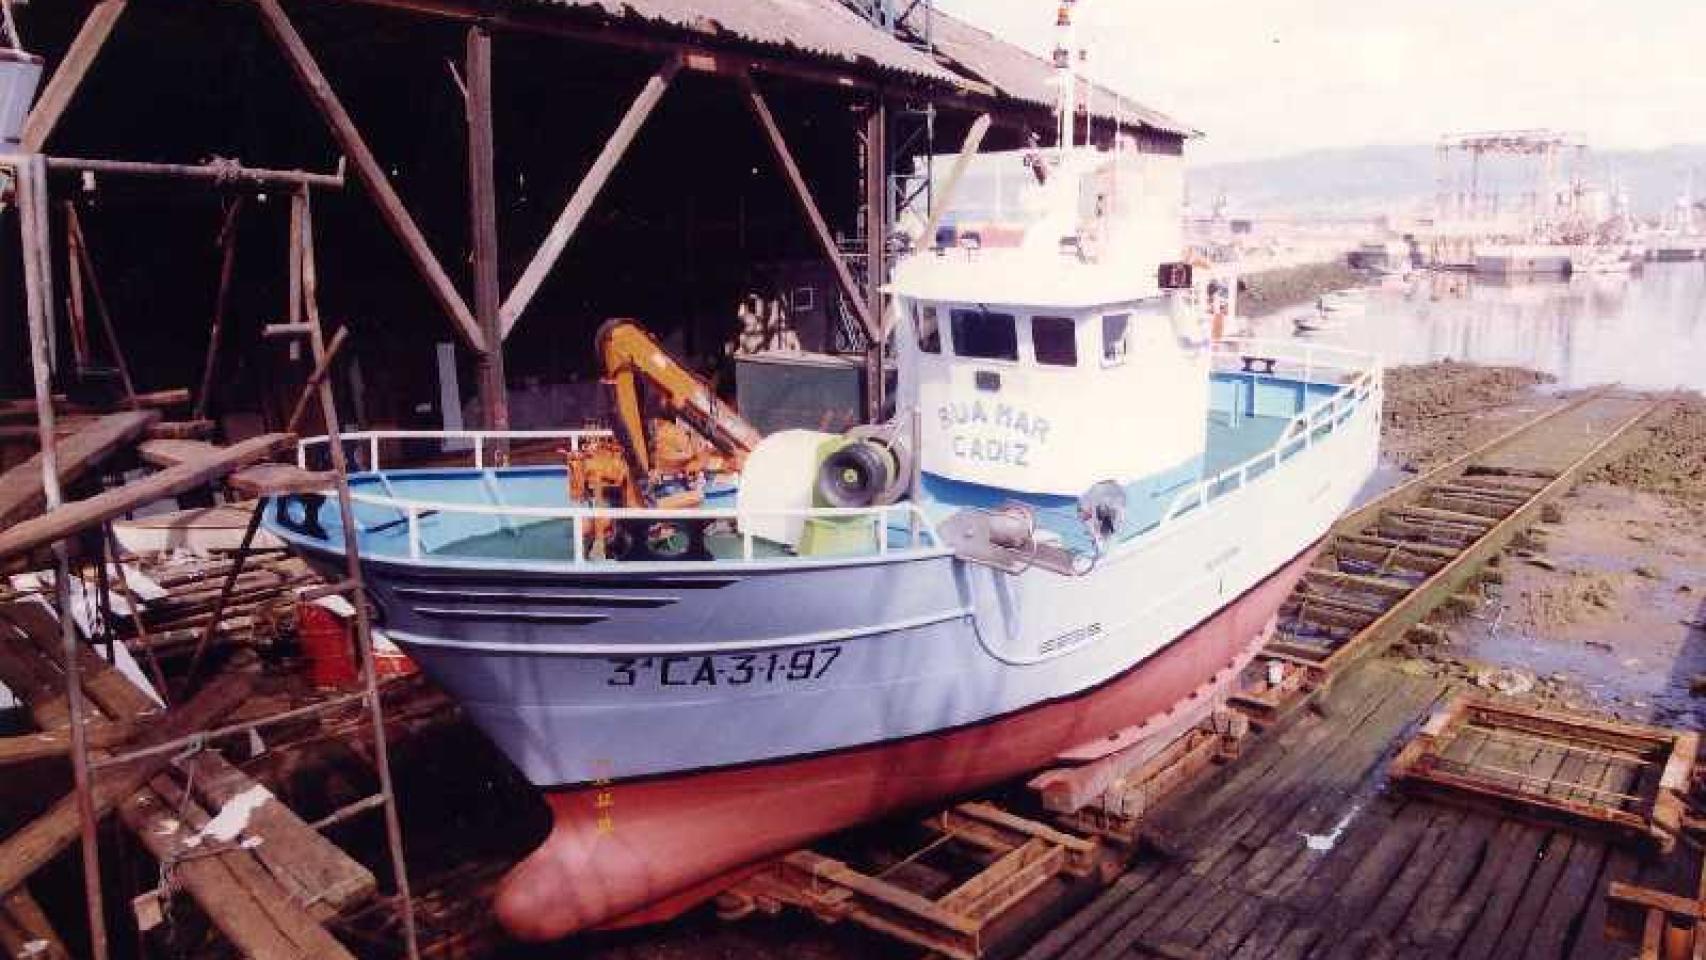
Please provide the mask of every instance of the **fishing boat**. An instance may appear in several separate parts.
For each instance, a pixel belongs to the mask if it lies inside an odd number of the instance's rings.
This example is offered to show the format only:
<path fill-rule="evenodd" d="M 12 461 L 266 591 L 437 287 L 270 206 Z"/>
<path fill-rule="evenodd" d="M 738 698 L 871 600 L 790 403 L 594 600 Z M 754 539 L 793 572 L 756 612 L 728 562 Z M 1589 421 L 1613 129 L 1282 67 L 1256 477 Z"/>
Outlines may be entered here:
<path fill-rule="evenodd" d="M 360 559 L 379 623 L 543 794 L 553 814 L 550 835 L 503 880 L 494 909 L 510 932 L 530 941 L 663 918 L 710 897 L 759 864 L 834 831 L 1015 779 L 1061 760 L 1098 757 L 1161 725 L 1177 706 L 1223 695 L 1376 463 L 1382 385 L 1375 357 L 1303 343 L 1213 339 L 1213 292 L 1181 257 L 1182 162 L 1124 137 L 1094 146 L 1066 145 L 936 159 L 927 169 L 959 171 L 887 286 L 898 371 L 895 420 L 838 433 L 784 429 L 762 437 L 633 321 L 608 322 L 597 341 L 616 419 L 614 432 L 346 434 L 362 468 L 349 481 Z M 344 530 L 331 494 L 292 495 L 268 502 L 264 526 L 319 568 L 341 570 Z M 454 442 L 472 461 L 464 468 L 404 469 L 385 465 L 412 445 Z M 566 451 L 562 466 L 496 466 L 498 442 L 554 442 Z M 304 440 L 300 465 L 319 466 L 329 440 Z"/>

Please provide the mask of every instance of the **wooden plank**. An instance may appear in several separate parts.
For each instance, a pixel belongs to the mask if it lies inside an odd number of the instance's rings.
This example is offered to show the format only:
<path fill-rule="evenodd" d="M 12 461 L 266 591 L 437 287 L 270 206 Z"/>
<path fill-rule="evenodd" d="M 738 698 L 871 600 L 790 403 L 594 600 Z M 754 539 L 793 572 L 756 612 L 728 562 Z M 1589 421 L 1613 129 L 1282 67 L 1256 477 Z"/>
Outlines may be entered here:
<path fill-rule="evenodd" d="M 0 767 L 69 755 L 72 746 L 70 730 L 62 728 L 0 738 Z M 134 724 L 100 721 L 87 724 L 86 741 L 90 749 L 106 749 L 126 743 L 137 735 L 141 728 Z"/>
<path fill-rule="evenodd" d="M 1609 851 L 1606 844 L 1579 840 L 1573 846 L 1551 891 L 1534 920 L 1523 956 L 1525 960 L 1554 960 L 1563 956 L 1573 927 L 1587 913 L 1593 902 L 1602 899 L 1596 895 L 1597 881 Z"/>
<path fill-rule="evenodd" d="M 1162 869 L 1158 861 L 1150 860 L 1141 863 L 1124 874 L 1088 904 L 1063 922 L 1054 926 L 1024 952 L 1020 960 L 1054 960 L 1060 953 L 1079 940 L 1087 936 L 1096 925 L 1122 905 L 1132 903 Z"/>
<path fill-rule="evenodd" d="M 218 455 L 203 461 L 182 464 L 84 500 L 72 502 L 46 515 L 25 521 L 0 532 L 0 559 L 33 550 L 152 502 L 203 486 L 240 468 L 261 461 L 295 441 L 290 435 L 276 434 L 253 438 L 220 450 Z"/>
<path fill-rule="evenodd" d="M 0 895 L 0 948 L 7 957 L 19 960 L 70 960 L 71 955 L 35 899 L 28 891 L 21 888 Z"/>
<path fill-rule="evenodd" d="M 67 795 L 37 818 L 0 842 L 0 892 L 16 888 L 31 874 L 78 838 L 79 826 L 75 795 Z M 249 694 L 253 683 L 247 676 L 227 675 L 211 683 L 192 700 L 169 712 L 138 739 L 143 745 L 174 739 L 206 727 L 236 707 Z M 92 802 L 98 816 L 103 816 L 143 786 L 152 775 L 171 762 L 171 754 L 163 753 L 103 772 L 92 785 Z"/>
<path fill-rule="evenodd" d="M 197 421 L 208 416 L 219 362 L 221 343 L 229 304 L 236 249 L 238 220 L 244 204 L 244 197 L 239 195 L 229 201 L 218 237 L 221 259 L 208 343 L 205 353 L 202 379 L 196 395 L 193 416 Z"/>
<path fill-rule="evenodd" d="M 328 492 L 335 484 L 335 474 L 330 471 L 307 471 L 290 464 L 270 463 L 245 468 L 234 473 L 227 479 L 227 485 L 236 492 L 253 497 L 268 497 L 294 493 Z"/>
<path fill-rule="evenodd" d="M 1398 931 L 1399 939 L 1424 947 L 1432 946 L 1440 924 L 1453 902 L 1468 886 L 1478 865 L 1485 859 L 1500 822 L 1497 818 L 1478 812 L 1468 812 L 1447 842 L 1432 875 L 1416 896 Z"/>
<path fill-rule="evenodd" d="M 69 487 L 114 454 L 138 438 L 161 417 L 157 411 L 130 411 L 101 417 L 67 436 L 59 436 L 55 443 L 58 476 L 62 486 Z M 45 506 L 45 494 L 41 486 L 42 459 L 39 452 L 26 461 L 0 474 L 0 531 L 41 513 Z"/>
<path fill-rule="evenodd" d="M 854 280 L 819 208 L 763 96 L 749 74 L 741 78 L 748 106 L 762 129 L 778 165 L 781 169 L 819 244 L 821 251 L 833 270 L 842 293 L 857 316 L 868 337 L 873 341 L 881 339 L 883 335 L 865 300 L 865 296 Z"/>
<path fill-rule="evenodd" d="M 337 960 L 351 955 L 319 926 L 294 923 L 288 929 L 279 922 L 280 913 L 290 922 L 291 901 L 280 889 L 272 899 L 254 892 L 256 888 L 267 889 L 266 877 L 253 875 L 254 860 L 241 849 L 212 854 L 191 849 L 186 842 L 206 821 L 193 804 L 183 808 L 189 819 L 155 791 L 144 791 L 131 796 L 118 810 L 128 828 L 160 863 L 172 863 L 174 881 L 190 894 L 227 939 L 245 956 L 257 960 L 304 960 L 321 957 Z"/>
<path fill-rule="evenodd" d="M 160 439 L 146 441 L 138 446 L 138 455 L 146 463 L 154 467 L 165 468 L 207 460 L 218 455 L 221 448 L 217 445 L 202 440 L 184 439 Z"/>
<path fill-rule="evenodd" d="M 265 840 L 253 853 L 296 903 L 302 904 L 315 920 L 327 920 L 371 899 L 377 890 L 375 875 L 290 811 L 280 800 L 269 795 L 266 801 L 251 811 L 245 833 Z M 188 759 L 181 765 L 193 787 L 194 796 L 210 810 L 218 810 L 240 797 L 262 789 L 248 776 L 215 754 L 203 753 Z"/>
<path fill-rule="evenodd" d="M 88 14 L 62 60 L 49 79 L 26 118 L 20 136 L 23 153 L 40 153 L 104 47 L 109 36 L 128 5 L 128 0 L 101 0 Z"/>
<path fill-rule="evenodd" d="M 501 335 L 506 338 L 537 294 L 611 176 L 682 66 L 679 56 L 671 55 L 640 90 L 588 169 L 501 306 Z"/>
<path fill-rule="evenodd" d="M 427 288 L 467 347 L 482 353 L 497 346 L 485 342 L 471 311 L 438 259 L 355 124 L 278 0 L 252 0 L 265 26 L 288 63 L 294 76 L 315 106 L 377 207 L 384 222 L 403 245 L 406 254 L 427 284 Z"/>

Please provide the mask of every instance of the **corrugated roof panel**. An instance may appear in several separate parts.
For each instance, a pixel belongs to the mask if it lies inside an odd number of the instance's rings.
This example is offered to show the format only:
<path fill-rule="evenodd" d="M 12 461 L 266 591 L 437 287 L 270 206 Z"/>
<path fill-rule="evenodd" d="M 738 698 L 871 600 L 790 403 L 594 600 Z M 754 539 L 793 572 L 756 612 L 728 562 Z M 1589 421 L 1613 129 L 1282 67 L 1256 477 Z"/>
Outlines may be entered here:
<path fill-rule="evenodd" d="M 598 13 L 613 20 L 637 20 L 703 35 L 711 39 L 733 39 L 802 52 L 816 57 L 855 64 L 869 63 L 882 70 L 960 85 L 962 79 L 921 51 L 878 29 L 838 0 L 534 0 L 541 4 Z"/>
<path fill-rule="evenodd" d="M 1054 66 L 1042 57 L 937 10 L 931 16 L 930 34 L 933 46 L 952 62 L 960 65 L 1007 96 L 1051 108 L 1057 101 Z M 1100 113 L 1106 111 L 1124 121 L 1140 123 L 1160 131 L 1185 136 L 1194 136 L 1200 133 L 1189 126 L 1100 85 L 1096 85 L 1094 108 Z M 1112 110 L 1105 105 L 1112 100 Z"/>

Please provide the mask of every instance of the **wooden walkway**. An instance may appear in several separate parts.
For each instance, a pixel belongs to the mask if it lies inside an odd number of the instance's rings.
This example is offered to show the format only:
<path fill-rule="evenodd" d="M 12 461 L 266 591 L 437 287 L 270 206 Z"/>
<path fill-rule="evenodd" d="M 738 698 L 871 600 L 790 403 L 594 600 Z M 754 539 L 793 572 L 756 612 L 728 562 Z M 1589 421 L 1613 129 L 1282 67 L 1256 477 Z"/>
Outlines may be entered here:
<path fill-rule="evenodd" d="M 1127 875 L 1023 954 L 1025 960 L 1085 960 L 1089 958 L 1199 958 L 1355 960 L 1366 958 L 1607 958 L 1633 955 L 1631 945 L 1606 943 L 1603 934 L 1607 883 L 1643 874 L 1633 853 L 1569 830 L 1533 825 L 1462 807 L 1397 796 L 1386 784 L 1386 764 L 1448 691 L 1442 681 L 1405 675 L 1387 662 L 1373 661 L 1354 668 L 1324 693 L 1316 708 L 1298 711 L 1254 743 L 1242 758 L 1168 801 L 1145 830 L 1166 852 L 1142 859 Z M 1570 759 L 1538 747 L 1531 753 L 1506 753 L 1501 763 L 1549 777 Z M 1619 790 L 1617 766 L 1602 767 L 1602 789 Z"/>

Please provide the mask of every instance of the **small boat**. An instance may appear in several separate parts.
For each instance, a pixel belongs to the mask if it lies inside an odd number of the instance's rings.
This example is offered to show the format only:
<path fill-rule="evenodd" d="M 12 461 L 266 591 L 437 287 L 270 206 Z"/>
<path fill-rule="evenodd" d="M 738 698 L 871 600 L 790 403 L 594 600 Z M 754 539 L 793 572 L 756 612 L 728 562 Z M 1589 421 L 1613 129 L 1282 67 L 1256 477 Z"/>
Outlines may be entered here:
<path fill-rule="evenodd" d="M 397 441 L 378 433 L 346 436 L 370 455 L 350 484 L 363 568 L 384 629 L 543 793 L 553 815 L 550 836 L 502 882 L 494 910 L 512 934 L 531 941 L 666 917 L 714 895 L 743 870 L 840 829 L 1001 783 L 1156 720 L 1180 703 L 1222 696 L 1376 463 L 1382 386 L 1376 358 L 1308 344 L 1210 338 L 1206 294 L 1180 262 L 1178 176 L 1155 176 L 1149 168 L 1178 161 L 1120 146 L 1008 151 L 971 157 L 957 206 L 1009 213 L 976 244 L 935 244 L 898 262 L 891 287 L 899 379 L 896 421 L 839 434 L 789 429 L 761 437 L 631 323 L 612 322 L 599 337 L 618 430 L 554 435 L 569 450 L 564 467 L 490 467 L 484 453 L 495 435 L 471 434 L 473 463 L 462 469 L 395 469 L 380 459 Z M 273 500 L 264 525 L 317 567 L 339 569 L 345 541 L 336 502 L 322 494 Z M 634 382 L 699 435 L 695 442 L 638 419 Z M 303 441 L 303 465 L 323 454 L 323 438 Z"/>
<path fill-rule="evenodd" d="M 1295 332 L 1307 334 L 1307 333 L 1337 331 L 1345 328 L 1347 324 L 1343 314 L 1337 314 L 1321 309 L 1296 316 L 1293 321 Z"/>

